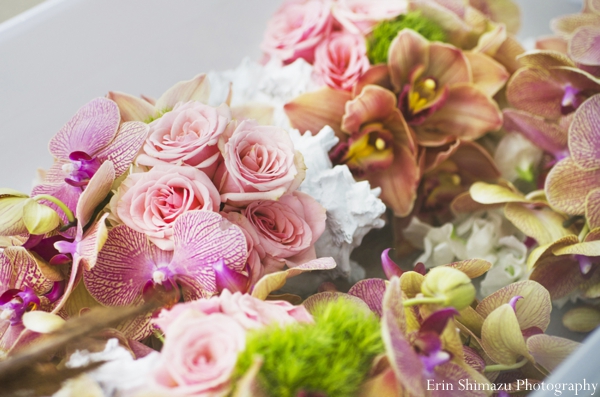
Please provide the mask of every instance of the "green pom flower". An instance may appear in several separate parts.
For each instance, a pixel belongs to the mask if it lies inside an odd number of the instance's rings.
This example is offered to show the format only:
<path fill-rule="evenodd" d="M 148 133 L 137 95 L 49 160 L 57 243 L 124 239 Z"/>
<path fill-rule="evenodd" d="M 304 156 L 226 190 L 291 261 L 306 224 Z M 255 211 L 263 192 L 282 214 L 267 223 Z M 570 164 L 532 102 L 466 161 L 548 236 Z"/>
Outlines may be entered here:
<path fill-rule="evenodd" d="M 314 314 L 315 324 L 297 324 L 283 328 L 271 327 L 255 331 L 248 335 L 246 350 L 239 356 L 236 372 L 241 377 L 250 367 L 255 356 L 262 356 L 263 362 L 258 377 L 261 387 L 272 397 L 295 397 L 299 391 L 324 393 L 329 397 L 349 397 L 354 395 L 365 378 L 376 355 L 384 351 L 379 321 L 377 317 L 343 298 L 318 307 Z"/>
<path fill-rule="evenodd" d="M 430 41 L 446 41 L 446 34 L 442 28 L 434 22 L 427 18 L 422 16 L 420 12 L 416 11 L 401 15 L 392 20 L 382 21 L 376 26 L 369 37 L 367 42 L 368 46 L 367 54 L 371 64 L 385 63 L 387 62 L 389 46 L 391 42 L 402 29 L 408 28 L 417 32 Z"/>

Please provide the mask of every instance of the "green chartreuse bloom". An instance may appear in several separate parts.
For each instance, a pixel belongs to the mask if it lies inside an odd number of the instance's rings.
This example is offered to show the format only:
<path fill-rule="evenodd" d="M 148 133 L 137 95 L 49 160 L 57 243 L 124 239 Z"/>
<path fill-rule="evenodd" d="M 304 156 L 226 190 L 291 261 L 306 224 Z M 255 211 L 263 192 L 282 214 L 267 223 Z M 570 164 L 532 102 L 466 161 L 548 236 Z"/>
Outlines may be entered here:
<path fill-rule="evenodd" d="M 421 291 L 425 298 L 433 299 L 437 299 L 441 305 L 454 307 L 459 311 L 469 306 L 475 298 L 476 291 L 469 277 L 461 271 L 447 266 L 440 266 L 432 269 L 425 277 L 421 287 Z"/>
<path fill-rule="evenodd" d="M 330 397 L 354 396 L 370 370 L 373 358 L 384 351 L 379 320 L 373 313 L 358 309 L 356 304 L 346 299 L 339 299 L 318 306 L 313 312 L 315 324 L 296 324 L 285 327 L 271 326 L 248 334 L 246 350 L 240 354 L 237 365 L 237 373 L 240 377 L 250 368 L 256 355 L 264 360 L 258 376 L 259 385 L 272 397 L 296 397 L 299 391 L 310 392 L 320 392 Z"/>
<path fill-rule="evenodd" d="M 381 22 L 376 26 L 367 40 L 368 47 L 367 54 L 371 64 L 387 63 L 388 52 L 391 42 L 402 29 L 407 28 L 414 30 L 430 41 L 438 41 L 445 42 L 447 38 L 445 31 L 437 24 L 431 20 L 425 17 L 419 11 L 413 11 L 399 16 L 392 20 L 386 20 Z"/>

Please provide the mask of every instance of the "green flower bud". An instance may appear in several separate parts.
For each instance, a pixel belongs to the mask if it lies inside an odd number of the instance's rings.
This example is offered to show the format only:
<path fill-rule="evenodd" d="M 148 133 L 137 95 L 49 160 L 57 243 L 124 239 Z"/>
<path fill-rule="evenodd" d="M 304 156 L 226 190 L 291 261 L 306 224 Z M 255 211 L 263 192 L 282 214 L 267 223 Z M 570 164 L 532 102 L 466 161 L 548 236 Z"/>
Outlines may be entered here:
<path fill-rule="evenodd" d="M 443 298 L 443 306 L 451 306 L 459 310 L 461 310 L 469 306 L 475 298 L 476 291 L 469 277 L 464 273 L 451 267 L 445 266 L 439 266 L 431 270 L 427 274 L 421 287 L 421 292 L 425 297 L 434 298 Z"/>

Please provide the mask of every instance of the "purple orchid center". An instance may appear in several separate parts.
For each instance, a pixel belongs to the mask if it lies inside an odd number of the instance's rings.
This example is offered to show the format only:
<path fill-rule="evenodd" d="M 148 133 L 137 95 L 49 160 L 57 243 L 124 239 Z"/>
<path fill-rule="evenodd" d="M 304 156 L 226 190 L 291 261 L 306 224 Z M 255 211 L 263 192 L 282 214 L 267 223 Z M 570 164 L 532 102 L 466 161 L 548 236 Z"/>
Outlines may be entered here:
<path fill-rule="evenodd" d="M 29 239 L 25 243 L 23 247 L 30 251 L 35 253 L 47 262 L 53 265 L 68 263 L 71 259 L 59 251 L 55 245 L 58 244 L 70 243 L 72 241 L 60 235 L 58 235 L 46 238 L 42 235 L 30 235 Z"/>
<path fill-rule="evenodd" d="M 249 277 L 226 266 L 224 259 L 221 259 L 212 264 L 215 274 L 216 286 L 219 293 L 226 289 L 227 289 L 231 292 L 240 292 L 244 293 L 248 291 L 250 281 Z M 244 270 L 249 274 L 249 267 L 247 263 Z"/>
<path fill-rule="evenodd" d="M 176 281 L 175 276 L 168 267 L 160 267 L 152 272 L 152 279 L 148 280 L 144 286 L 142 292 L 143 297 L 146 302 L 152 299 L 157 299 L 163 302 L 166 307 L 170 307 L 177 303 L 180 297 L 179 292 L 179 287 Z"/>
<path fill-rule="evenodd" d="M 81 151 L 75 151 L 70 154 L 69 157 L 70 162 L 66 163 L 62 166 L 63 171 L 69 176 L 65 180 L 65 182 L 74 187 L 85 187 L 94 174 L 97 172 L 101 165 L 101 162 L 97 159 L 92 157 L 86 153 Z"/>
<path fill-rule="evenodd" d="M 22 316 L 29 311 L 36 310 L 40 305 L 40 299 L 31 288 L 25 286 L 25 290 L 20 290 L 14 289 L 6 291 L 0 296 L 0 319 L 9 321 L 12 326 L 22 323 Z"/>
<path fill-rule="evenodd" d="M 578 261 L 581 274 L 584 276 L 588 276 L 589 275 L 593 265 L 592 258 L 588 256 L 580 255 L 575 254 L 577 255 L 574 255 L 576 261 L 577 260 Z"/>
<path fill-rule="evenodd" d="M 446 363 L 450 361 L 452 357 L 450 353 L 442 349 L 442 344 L 439 335 L 434 332 L 429 332 L 425 333 L 420 333 L 414 345 L 417 352 L 426 372 L 429 374 L 433 373 L 435 367 Z"/>
<path fill-rule="evenodd" d="M 521 299 L 523 299 L 523 296 L 515 296 L 510 299 L 509 304 L 515 312 L 516 314 L 516 303 Z"/>
<path fill-rule="evenodd" d="M 569 84 L 567 84 L 564 89 L 564 93 L 563 97 L 561 101 L 561 113 L 564 115 L 571 113 L 577 109 L 581 104 L 584 101 L 580 94 L 581 91 L 575 88 Z"/>

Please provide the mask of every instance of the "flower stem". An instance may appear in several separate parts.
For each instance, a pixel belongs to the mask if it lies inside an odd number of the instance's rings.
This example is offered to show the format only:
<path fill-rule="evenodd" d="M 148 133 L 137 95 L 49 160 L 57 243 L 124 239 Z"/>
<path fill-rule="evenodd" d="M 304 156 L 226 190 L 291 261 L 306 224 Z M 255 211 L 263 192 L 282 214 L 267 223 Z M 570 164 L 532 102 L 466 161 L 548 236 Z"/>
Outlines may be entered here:
<path fill-rule="evenodd" d="M 493 372 L 518 369 L 524 366 L 528 361 L 525 357 L 524 359 L 514 364 L 510 365 L 497 364 L 495 365 L 489 365 L 485 367 L 484 372 Z"/>
<path fill-rule="evenodd" d="M 442 304 L 446 301 L 446 297 L 417 297 L 410 299 L 406 300 L 403 302 L 403 306 L 407 307 L 422 304 Z"/>
<path fill-rule="evenodd" d="M 68 207 L 68 206 L 58 199 L 57 198 L 50 195 L 45 194 L 41 194 L 34 197 L 33 198 L 34 201 L 46 200 L 51 202 L 57 205 L 63 212 L 67 217 L 67 218 L 70 223 L 74 223 L 75 221 L 75 217 L 73 213 Z"/>
<path fill-rule="evenodd" d="M 157 330 L 156 329 L 153 333 L 153 334 L 158 340 L 164 344 L 165 340 L 165 338 L 163 334 Z"/>

